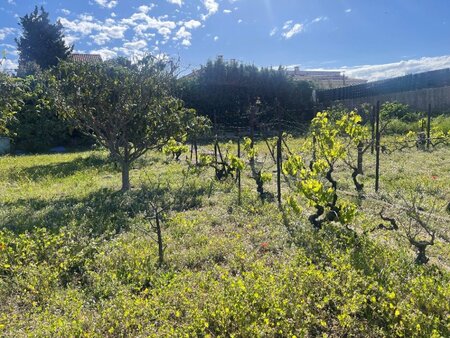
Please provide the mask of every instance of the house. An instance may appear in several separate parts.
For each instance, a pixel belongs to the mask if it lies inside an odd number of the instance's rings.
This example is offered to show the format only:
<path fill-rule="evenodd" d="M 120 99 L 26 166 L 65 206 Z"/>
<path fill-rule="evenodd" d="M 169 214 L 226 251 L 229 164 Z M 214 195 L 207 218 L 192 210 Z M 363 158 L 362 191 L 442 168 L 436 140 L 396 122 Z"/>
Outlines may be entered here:
<path fill-rule="evenodd" d="M 365 84 L 367 80 L 351 78 L 345 76 L 345 74 L 338 71 L 328 71 L 302 70 L 301 71 L 299 67 L 295 67 L 294 70 L 287 70 L 287 74 L 297 81 L 306 81 L 311 82 L 319 89 L 331 89 L 355 85 L 361 84 Z"/>
<path fill-rule="evenodd" d="M 92 63 L 101 62 L 103 61 L 100 54 L 86 54 L 74 53 L 69 56 L 69 60 L 71 60 L 77 62 L 81 62 Z"/>

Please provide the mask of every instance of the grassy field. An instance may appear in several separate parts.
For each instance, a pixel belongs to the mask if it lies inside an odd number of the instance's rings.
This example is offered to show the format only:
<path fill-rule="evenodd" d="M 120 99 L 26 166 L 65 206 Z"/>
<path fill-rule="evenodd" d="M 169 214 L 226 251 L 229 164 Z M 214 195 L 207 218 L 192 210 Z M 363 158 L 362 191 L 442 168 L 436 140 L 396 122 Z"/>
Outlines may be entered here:
<path fill-rule="evenodd" d="M 364 232 L 381 222 L 378 214 L 387 200 L 386 214 L 408 222 L 401 206 L 420 192 L 424 212 L 433 209 L 432 226 L 448 237 L 450 216 L 445 209 L 450 200 L 450 149 L 443 148 L 428 152 L 409 150 L 382 156 L 381 187 L 379 194 L 373 192 L 374 157 L 366 155 L 363 176 L 367 198 L 361 201 L 358 215 L 351 231 L 333 223 L 319 231 L 313 230 L 307 218 L 310 211 L 306 206 L 302 214 L 294 214 L 287 208 L 282 213 L 275 202 L 260 202 L 248 170 L 243 173 L 242 205 L 238 205 L 236 185 L 231 179 L 221 183 L 214 180 L 212 170 L 188 169 L 187 163 L 170 161 L 162 154 L 150 153 L 134 165 L 131 175 L 133 189 L 126 194 L 120 193 L 120 172 L 102 151 L 0 158 L 0 335 L 7 337 L 176 337 L 180 336 L 239 337 L 450 337 L 450 252 L 448 243 L 438 240 L 429 251 L 430 262 L 422 267 L 414 263 L 415 253 L 402 235 L 386 231 Z M 150 200 L 167 207 L 163 224 L 166 263 L 159 269 L 155 235 L 144 212 Z M 341 197 L 355 200 L 351 178 L 341 166 L 336 174 Z M 264 144 L 259 143 L 260 156 L 268 171 L 275 169 L 266 152 Z M 301 147 L 302 139 L 290 140 L 289 147 L 293 151 Z M 268 192 L 276 193 L 275 179 L 266 185 Z M 283 196 L 290 194 L 287 183 L 283 181 Z M 212 146 L 203 146 L 201 152 L 212 151 Z"/>

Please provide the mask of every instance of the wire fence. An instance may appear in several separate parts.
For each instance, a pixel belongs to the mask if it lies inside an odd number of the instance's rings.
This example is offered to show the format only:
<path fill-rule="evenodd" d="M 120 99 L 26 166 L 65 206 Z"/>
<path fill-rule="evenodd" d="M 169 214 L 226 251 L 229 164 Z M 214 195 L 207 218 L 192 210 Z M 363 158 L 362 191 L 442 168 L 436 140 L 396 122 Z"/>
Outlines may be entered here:
<path fill-rule="evenodd" d="M 412 91 L 429 88 L 436 88 L 450 86 L 450 68 L 416 74 L 413 74 L 386 80 L 371 82 L 363 84 L 344 87 L 334 89 L 322 90 L 317 91 L 317 98 L 319 102 L 326 103 L 350 99 L 354 99 L 408 91 Z"/>
<path fill-rule="evenodd" d="M 312 164 L 316 159 L 314 137 L 310 133 L 309 126 L 298 122 L 283 119 L 282 114 L 278 112 L 278 118 L 271 122 L 258 124 L 253 117 L 249 127 L 232 127 L 222 128 L 216 127 L 211 135 L 202 141 L 214 145 L 214 151 L 210 151 L 208 155 L 213 156 L 217 178 L 221 177 L 225 168 L 219 168 L 218 164 L 225 166 L 227 155 L 222 153 L 220 143 L 226 143 L 231 140 L 237 143 L 237 158 L 242 159 L 241 144 L 243 138 L 249 138 L 251 142 L 251 149 L 253 149 L 255 141 L 260 141 L 259 149 L 265 145 L 267 149 L 261 158 L 248 159 L 251 167 L 251 176 L 258 186 L 257 190 L 261 197 L 264 193 L 261 177 L 262 167 L 276 174 L 276 198 L 281 208 L 283 200 L 283 189 L 292 187 L 292 180 L 283 173 L 283 162 L 295 154 L 301 154 L 305 161 L 309 159 Z M 361 142 L 354 151 L 358 154 L 357 163 L 349 164 L 348 160 L 343 160 L 353 172 L 352 177 L 355 184 L 355 192 L 339 191 L 344 194 L 373 201 L 379 205 L 386 206 L 387 204 L 379 193 L 382 172 L 380 163 L 386 159 L 381 155 L 414 148 L 423 151 L 429 151 L 438 145 L 450 146 L 450 138 L 446 136 L 434 136 L 431 132 L 431 105 L 428 111 L 428 119 L 426 128 L 411 138 L 399 137 L 395 139 L 390 138 L 385 139 L 380 128 L 380 101 L 373 108 L 373 115 L 369 122 L 373 131 L 367 139 Z M 357 181 L 357 176 L 363 173 L 363 157 L 365 152 L 370 149 L 375 156 L 375 183 L 372 191 Z M 290 147 L 285 137 L 286 133 L 300 134 L 312 140 L 312 145 L 303 149 L 301 144 L 298 148 Z M 194 141 L 191 148 L 191 161 L 195 153 L 195 163 L 198 163 L 197 140 Z M 240 204 L 241 196 L 241 169 L 237 173 L 236 181 L 238 185 L 238 198 Z M 439 222 L 449 222 L 448 218 L 430 213 L 426 215 Z M 405 210 L 404 206 L 387 203 L 392 207 L 399 210 Z M 255 162 L 260 162 L 260 168 L 256 168 Z M 233 152 L 233 147 L 226 150 Z M 421 215 L 428 212 L 420 211 Z M 286 186 L 282 187 L 282 180 Z M 354 162 L 354 158 L 349 161 Z"/>

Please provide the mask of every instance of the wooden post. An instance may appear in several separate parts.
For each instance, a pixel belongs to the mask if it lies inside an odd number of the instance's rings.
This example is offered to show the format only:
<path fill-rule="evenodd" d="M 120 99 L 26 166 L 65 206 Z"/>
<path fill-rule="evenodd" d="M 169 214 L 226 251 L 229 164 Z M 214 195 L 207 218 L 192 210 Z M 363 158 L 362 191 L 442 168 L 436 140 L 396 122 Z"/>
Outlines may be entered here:
<path fill-rule="evenodd" d="M 160 268 L 163 266 L 164 262 L 164 250 L 162 234 L 159 213 L 157 209 L 155 209 L 156 229 L 157 234 L 158 250 L 158 267 Z"/>
<path fill-rule="evenodd" d="M 364 146 L 362 142 L 359 142 L 357 148 L 357 168 L 358 174 L 363 174 L 363 150 Z"/>
<path fill-rule="evenodd" d="M 194 145 L 195 161 L 196 165 L 198 165 L 198 151 L 197 138 L 195 138 L 194 141 Z"/>
<path fill-rule="evenodd" d="M 430 147 L 431 141 L 431 119 L 432 107 L 430 103 L 428 107 L 427 124 L 427 149 L 431 148 Z"/>
<path fill-rule="evenodd" d="M 371 153 L 373 156 L 374 152 L 375 132 L 375 123 L 376 117 L 375 119 L 376 110 L 376 106 L 373 106 L 372 108 L 371 125 Z"/>
<path fill-rule="evenodd" d="M 254 147 L 254 135 L 255 131 L 256 113 L 256 107 L 252 106 L 250 109 L 250 131 L 251 149 L 255 148 Z"/>
<path fill-rule="evenodd" d="M 218 142 L 217 133 L 215 137 L 214 148 L 214 156 L 215 172 L 217 178 L 218 172 L 217 166 L 218 164 Z"/>
<path fill-rule="evenodd" d="M 282 206 L 282 202 L 281 181 L 282 159 L 282 134 L 281 121 L 282 115 L 278 103 L 277 105 L 278 127 L 277 151 L 276 161 L 277 163 L 277 193 L 278 205 L 280 209 Z"/>
<path fill-rule="evenodd" d="M 241 205 L 241 171 L 239 168 L 237 172 L 238 190 L 238 205 Z M 237 155 L 240 160 L 241 156 L 241 149 L 240 138 L 240 134 L 238 137 L 237 144 L 238 148 L 237 151 Z"/>
<path fill-rule="evenodd" d="M 375 142 L 376 158 L 375 189 L 375 192 L 378 192 L 379 188 L 380 168 L 380 103 L 381 102 L 377 101 L 376 110 L 376 118 L 375 125 L 376 123 L 375 130 L 376 128 L 375 134 L 376 138 Z"/>

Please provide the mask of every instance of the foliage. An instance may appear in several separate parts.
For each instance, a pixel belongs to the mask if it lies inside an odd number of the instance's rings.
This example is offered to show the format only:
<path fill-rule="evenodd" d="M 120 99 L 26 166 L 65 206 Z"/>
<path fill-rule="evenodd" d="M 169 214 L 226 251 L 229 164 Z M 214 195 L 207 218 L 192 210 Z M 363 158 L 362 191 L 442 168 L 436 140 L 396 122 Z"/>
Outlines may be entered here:
<path fill-rule="evenodd" d="M 212 167 L 215 171 L 215 178 L 220 181 L 224 181 L 230 177 L 235 177 L 236 173 L 243 170 L 245 165 L 244 161 L 240 158 L 235 155 L 231 152 L 232 142 L 226 143 L 222 152 L 219 142 L 215 142 L 215 156 L 210 155 L 206 154 L 201 154 L 199 163 L 200 167 Z"/>
<path fill-rule="evenodd" d="M 366 127 L 361 125 L 361 116 L 354 112 L 339 114 L 337 119 L 328 112 L 318 112 L 311 124 L 311 133 L 314 140 L 315 156 L 308 167 L 301 155 L 291 155 L 283 165 L 283 172 L 295 179 L 294 193 L 305 198 L 310 206 L 316 208 L 316 213 L 308 218 L 315 228 L 321 228 L 323 223 L 327 221 L 336 221 L 347 226 L 355 218 L 357 210 L 355 205 L 347 201 L 338 201 L 337 188 L 337 182 L 332 176 L 338 161 L 342 161 L 351 164 L 348 159 L 350 155 L 349 146 L 357 146 L 366 136 L 367 132 Z M 291 196 L 287 203 L 297 212 L 301 210 L 295 197 Z"/>
<path fill-rule="evenodd" d="M 262 202 L 251 193 L 252 179 L 243 174 L 242 206 L 236 206 L 235 192 L 230 184 L 216 184 L 186 169 L 182 163 L 164 161 L 164 155 L 152 150 L 138 161 L 141 170 L 132 172 L 133 179 L 145 185 L 124 194 L 116 192 L 119 174 L 109 162 L 106 152 L 89 152 L 65 154 L 6 157 L 0 159 L 0 334 L 5 337 L 27 336 L 52 337 L 142 336 L 146 337 L 185 336 L 376 337 L 446 337 L 450 335 L 449 319 L 450 275 L 448 271 L 448 247 L 438 243 L 431 248 L 429 265 L 415 265 L 408 244 L 393 241 L 382 232 L 357 236 L 332 222 L 319 231 L 310 229 L 301 213 L 291 217 L 278 210 L 276 205 Z M 386 188 L 400 184 L 406 189 L 415 189 L 418 178 L 429 186 L 428 196 L 439 186 L 448 193 L 449 165 L 441 160 L 448 157 L 449 149 L 441 147 L 433 154 L 415 151 L 405 154 L 394 154 L 383 164 L 390 170 L 382 176 Z M 153 230 L 144 215 L 147 202 L 152 200 L 169 207 L 163 224 L 165 266 L 158 268 L 157 244 L 153 240 Z M 371 227 L 372 203 L 367 206 L 351 224 Z M 336 165 L 336 175 L 344 185 L 347 168 Z M 411 165 L 421 161 L 429 163 L 429 168 Z M 255 147 L 262 156 L 262 144 L 256 143 Z M 290 145 L 302 144 L 303 140 L 294 139 Z M 441 250 L 436 258 L 432 256 L 433 250 Z"/>
<path fill-rule="evenodd" d="M 267 168 L 265 168 L 265 163 L 266 159 L 262 160 L 258 158 L 258 153 L 256 149 L 253 145 L 253 142 L 250 138 L 246 137 L 244 139 L 243 148 L 247 155 L 248 162 L 251 169 L 252 177 L 255 182 L 257 187 L 257 191 L 261 200 L 263 201 L 273 196 L 264 189 L 264 185 L 272 180 L 272 173 L 267 171 Z"/>
<path fill-rule="evenodd" d="M 450 116 L 442 115 L 440 115 L 433 119 L 432 123 L 433 127 L 435 127 L 445 133 L 446 133 L 450 132 Z"/>
<path fill-rule="evenodd" d="M 172 158 L 178 161 L 181 155 L 188 152 L 188 147 L 185 143 L 186 139 L 186 136 L 183 136 L 181 142 L 176 141 L 173 137 L 168 140 L 167 144 L 163 146 L 162 150 L 164 154 L 173 156 L 172 157 Z"/>
<path fill-rule="evenodd" d="M 21 109 L 22 103 L 22 82 L 18 79 L 10 76 L 0 71 L 0 93 L 1 91 L 0 100 L 0 136 L 10 136 L 11 132 L 8 127 L 11 122 L 14 118 L 14 115 Z"/>
<path fill-rule="evenodd" d="M 16 40 L 19 53 L 19 68 L 26 68 L 28 63 L 35 63 L 42 69 L 47 69 L 58 64 L 59 60 L 65 60 L 71 54 L 73 47 L 66 46 L 63 33 L 63 27 L 59 21 L 55 24 L 51 24 L 49 18 L 49 13 L 45 11 L 42 6 L 39 11 L 37 5 L 33 12 L 20 18 L 20 24 L 22 31 L 22 36 Z"/>
<path fill-rule="evenodd" d="M 63 121 L 58 115 L 54 98 L 48 90 L 49 73 L 38 72 L 34 75 L 31 75 L 21 80 L 22 87 L 21 96 L 22 104 L 21 109 L 17 111 L 15 117 L 8 125 L 14 136 L 13 137 L 14 144 L 17 149 L 34 152 L 47 150 L 55 146 L 67 144 L 73 129 L 67 121 Z"/>
<path fill-rule="evenodd" d="M 176 68 L 172 61 L 161 59 L 149 55 L 134 64 L 120 60 L 103 63 L 89 64 L 76 64 L 68 62 L 62 63 L 57 71 L 58 102 L 65 117 L 74 122 L 87 133 L 92 132 L 97 141 L 109 150 L 112 158 L 122 166 L 122 191 L 130 188 L 129 176 L 130 164 L 143 155 L 150 149 L 160 149 L 166 145 L 171 138 L 180 138 L 187 132 L 195 118 L 195 111 L 191 109 L 186 109 L 181 101 L 172 96 L 173 84 L 175 80 L 174 72 Z M 199 124 L 194 122 L 194 126 Z"/>
<path fill-rule="evenodd" d="M 290 116 L 284 116 L 287 119 L 307 121 L 309 117 L 308 113 L 312 106 L 311 98 L 312 90 L 307 82 L 296 82 L 287 77 L 285 71 L 281 68 L 277 70 L 269 69 L 259 69 L 253 65 L 245 65 L 234 61 L 225 63 L 220 57 L 215 61 L 210 61 L 199 70 L 181 79 L 179 86 L 182 97 L 188 105 L 196 109 L 200 115 L 207 116 L 215 123 L 227 126 L 240 126 L 249 124 L 249 115 L 248 111 L 251 104 L 259 97 L 262 103 L 260 122 L 267 122 L 275 118 L 275 109 L 277 100 L 284 108 L 290 112 Z"/>
<path fill-rule="evenodd" d="M 408 105 L 397 102 L 387 102 L 383 103 L 380 109 L 380 119 L 394 119 L 394 118 L 403 120 L 407 122 L 410 122 L 411 120 L 416 121 L 417 119 L 414 115 L 414 117 L 410 115 L 410 110 Z"/>

